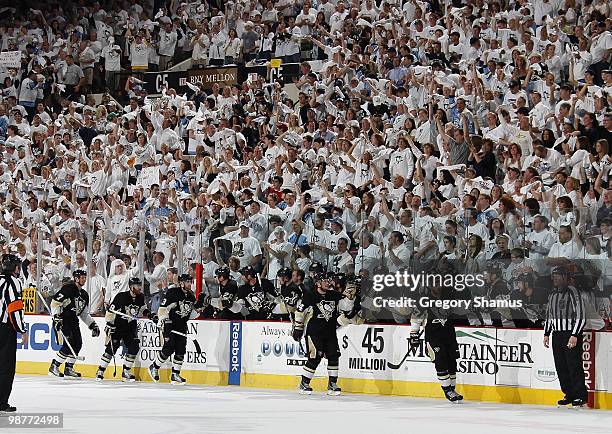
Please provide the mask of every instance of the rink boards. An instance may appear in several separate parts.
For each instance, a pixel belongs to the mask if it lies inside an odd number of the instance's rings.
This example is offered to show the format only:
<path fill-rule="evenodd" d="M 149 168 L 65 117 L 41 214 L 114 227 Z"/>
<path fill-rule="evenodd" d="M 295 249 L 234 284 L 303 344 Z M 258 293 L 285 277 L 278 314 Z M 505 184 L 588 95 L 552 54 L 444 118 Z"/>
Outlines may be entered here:
<path fill-rule="evenodd" d="M 198 353 L 189 340 L 182 374 L 190 383 L 213 385 L 231 384 L 252 387 L 295 388 L 306 360 L 304 342 L 299 344 L 292 339 L 290 323 L 266 322 L 190 321 L 188 334 L 197 340 L 203 352 Z M 460 357 L 458 364 L 458 388 L 468 399 L 495 402 L 554 404 L 560 395 L 559 387 L 551 350 L 543 347 L 543 332 L 539 330 L 481 328 L 457 328 Z M 409 327 L 394 325 L 353 325 L 338 329 L 338 339 L 342 355 L 340 359 L 340 386 L 347 392 L 428 397 L 440 397 L 441 393 L 433 366 L 425 352 L 424 342 L 417 348 L 409 347 Z M 612 333 L 592 333 L 585 339 L 584 364 L 589 389 L 595 391 L 596 407 L 612 409 L 612 377 L 609 365 L 612 360 Z M 26 316 L 30 333 L 28 342 L 18 344 L 18 374 L 46 374 L 51 359 L 59 347 L 48 316 Z M 141 368 L 149 365 L 161 343 L 156 327 L 149 321 L 140 321 L 139 328 L 141 347 L 136 364 L 138 379 L 149 381 L 148 375 Z M 82 323 L 83 347 L 80 353 L 86 360 L 77 364 L 85 376 L 93 377 L 104 348 L 104 335 L 93 339 L 89 330 Z M 324 359 L 312 383 L 315 390 L 325 390 L 327 373 Z M 169 365 L 161 373 L 161 381 L 168 381 Z M 116 358 L 119 379 L 122 361 L 119 352 Z M 113 367 L 112 361 L 105 376 L 112 379 Z M 103 330 L 104 320 L 96 317 L 99 326 Z"/>

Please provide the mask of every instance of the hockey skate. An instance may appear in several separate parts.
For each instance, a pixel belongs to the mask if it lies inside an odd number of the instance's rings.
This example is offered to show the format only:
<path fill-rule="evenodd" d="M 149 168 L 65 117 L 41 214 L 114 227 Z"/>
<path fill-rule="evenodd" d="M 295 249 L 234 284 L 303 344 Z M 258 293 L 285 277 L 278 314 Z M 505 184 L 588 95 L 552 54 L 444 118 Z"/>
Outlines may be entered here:
<path fill-rule="evenodd" d="M 103 381 L 104 377 L 104 371 L 100 369 L 98 369 L 96 375 L 96 381 L 99 382 Z"/>
<path fill-rule="evenodd" d="M 81 378 L 81 373 L 77 372 L 72 366 L 66 366 L 64 370 L 64 377 L 69 378 L 74 378 L 76 379 Z"/>
<path fill-rule="evenodd" d="M 176 385 L 181 385 L 186 383 L 186 381 L 185 379 L 181 377 L 179 373 L 174 373 L 174 371 L 171 375 L 171 384 Z"/>
<path fill-rule="evenodd" d="M 4 407 L 0 408 L 0 414 L 7 413 L 13 413 L 17 411 L 16 407 L 6 404 Z"/>
<path fill-rule="evenodd" d="M 341 394 L 341 388 L 334 382 L 329 381 L 328 386 L 327 395 L 333 396 L 337 396 Z"/>
<path fill-rule="evenodd" d="M 151 378 L 154 382 L 158 382 L 160 377 L 159 376 L 159 370 L 160 369 L 156 368 L 153 364 L 149 366 L 148 371 L 149 374 Z"/>
<path fill-rule="evenodd" d="M 463 395 L 462 395 L 457 392 L 456 393 L 455 386 L 451 386 L 454 393 L 455 392 L 457 396 L 457 401 L 462 401 L 464 399 Z"/>
<path fill-rule="evenodd" d="M 135 382 L 136 380 L 135 376 L 131 373 L 131 370 L 127 369 L 124 368 L 122 372 L 122 381 L 125 382 Z"/>
<path fill-rule="evenodd" d="M 448 387 L 447 388 L 443 388 L 443 389 L 446 399 L 453 403 L 459 403 L 463 397 L 456 392 L 452 388 Z"/>
<path fill-rule="evenodd" d="M 575 399 L 571 402 L 572 406 L 572 408 L 576 408 L 578 409 L 582 408 L 586 408 L 586 404 L 587 404 L 586 400 L 585 400 L 581 398 L 576 398 L 578 399 Z"/>
<path fill-rule="evenodd" d="M 565 396 L 565 397 L 557 402 L 558 406 L 566 406 L 570 404 L 572 404 L 572 400 Z"/>
<path fill-rule="evenodd" d="M 302 381 L 303 382 L 300 382 L 298 390 L 300 395 L 311 395 L 313 390 L 311 386 L 308 384 Z"/>
<path fill-rule="evenodd" d="M 64 377 L 64 375 L 60 370 L 58 365 L 52 362 L 52 363 L 49 368 L 49 372 L 48 375 L 57 377 L 62 378 Z"/>

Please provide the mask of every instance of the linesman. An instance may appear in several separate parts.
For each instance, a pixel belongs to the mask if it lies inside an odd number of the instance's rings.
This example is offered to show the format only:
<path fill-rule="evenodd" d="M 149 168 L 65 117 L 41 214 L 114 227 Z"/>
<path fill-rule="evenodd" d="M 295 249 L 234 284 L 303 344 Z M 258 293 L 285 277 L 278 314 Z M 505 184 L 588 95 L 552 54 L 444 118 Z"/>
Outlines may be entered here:
<path fill-rule="evenodd" d="M 21 261 L 17 256 L 10 254 L 4 254 L 1 259 L 2 273 L 0 277 L 0 413 L 13 413 L 17 409 L 8 403 L 12 389 L 16 367 L 17 333 L 22 333 L 22 341 L 27 341 L 27 334 L 24 319 L 24 306 L 22 298 L 22 284 L 19 278 L 21 267 Z"/>
<path fill-rule="evenodd" d="M 553 288 L 548 300 L 544 330 L 544 345 L 547 349 L 550 344 L 550 338 L 552 333 L 552 346 L 555 365 L 562 391 L 566 396 L 558 401 L 559 405 L 571 405 L 577 407 L 583 407 L 587 401 L 587 391 L 585 383 L 585 375 L 582 365 L 582 355 L 583 331 L 586 324 L 586 316 L 583 300 L 578 290 L 568 284 L 568 277 L 566 269 L 562 267 L 554 267 L 551 273 Z"/>

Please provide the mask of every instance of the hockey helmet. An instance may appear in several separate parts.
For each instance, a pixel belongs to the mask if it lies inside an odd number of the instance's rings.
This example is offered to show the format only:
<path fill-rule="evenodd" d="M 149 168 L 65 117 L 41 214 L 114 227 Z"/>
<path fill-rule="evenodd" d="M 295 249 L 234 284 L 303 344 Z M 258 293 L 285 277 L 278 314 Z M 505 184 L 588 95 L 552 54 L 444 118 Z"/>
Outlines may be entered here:
<path fill-rule="evenodd" d="M 12 254 L 6 254 L 2 256 L 2 269 L 4 273 L 11 274 L 16 270 L 20 268 L 21 264 L 21 260 L 16 255 Z"/>
<path fill-rule="evenodd" d="M 330 278 L 334 283 L 336 285 L 340 288 L 343 289 L 346 287 L 347 283 L 347 278 L 345 273 L 329 273 L 331 274 L 331 278 Z"/>
<path fill-rule="evenodd" d="M 359 275 L 349 275 L 347 279 L 347 282 L 356 286 L 361 286 L 362 281 L 362 277 Z"/>
<path fill-rule="evenodd" d="M 316 281 L 329 281 L 329 277 L 327 272 L 321 271 L 322 272 L 318 272 L 314 273 L 313 278 Z"/>
<path fill-rule="evenodd" d="M 87 276 L 87 272 L 84 270 L 78 269 L 73 272 L 73 279 L 76 280 L 80 277 L 83 276 Z"/>
<path fill-rule="evenodd" d="M 231 274 L 231 270 L 227 267 L 220 267 L 215 271 L 215 275 L 217 278 L 222 277 L 229 279 Z"/>
<path fill-rule="evenodd" d="M 184 273 L 180 275 L 178 279 L 179 282 L 189 282 L 193 280 L 192 276 Z"/>
<path fill-rule="evenodd" d="M 312 263 L 309 269 L 309 271 L 315 275 L 315 276 L 320 273 L 324 273 L 325 272 L 325 268 L 322 264 L 318 262 L 313 262 L 315 263 Z"/>
<path fill-rule="evenodd" d="M 566 276 L 568 274 L 566 268 L 561 266 L 556 266 L 558 267 L 554 267 L 551 271 L 551 276 L 556 274 L 558 275 L 562 275 Z"/>
<path fill-rule="evenodd" d="M 277 273 L 277 277 L 291 277 L 292 273 L 292 269 L 288 267 L 282 267 Z"/>
<path fill-rule="evenodd" d="M 516 278 L 518 282 L 522 282 L 526 283 L 528 287 L 533 287 L 535 282 L 535 281 L 534 277 L 532 273 L 521 273 Z"/>
<path fill-rule="evenodd" d="M 493 261 L 488 264 L 488 266 L 486 270 L 490 275 L 495 275 L 499 277 L 501 277 L 504 269 L 505 267 L 504 263 L 500 261 Z"/>
<path fill-rule="evenodd" d="M 133 277 L 129 279 L 129 285 L 130 287 L 135 286 L 142 286 L 142 281 L 137 277 Z"/>
<path fill-rule="evenodd" d="M 257 272 L 256 271 L 252 266 L 244 266 L 240 271 L 241 274 L 246 277 L 255 277 L 257 276 Z"/>

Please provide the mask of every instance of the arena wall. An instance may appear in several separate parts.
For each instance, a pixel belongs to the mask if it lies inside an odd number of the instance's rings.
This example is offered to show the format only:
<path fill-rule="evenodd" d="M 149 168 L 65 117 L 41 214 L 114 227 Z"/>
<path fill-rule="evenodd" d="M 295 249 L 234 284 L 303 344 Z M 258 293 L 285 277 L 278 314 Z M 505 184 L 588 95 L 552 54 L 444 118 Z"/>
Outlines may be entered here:
<path fill-rule="evenodd" d="M 193 342 L 189 341 L 182 373 L 189 383 L 194 384 L 292 389 L 296 387 L 306 359 L 304 343 L 299 344 L 291 338 L 291 324 L 278 322 L 222 321 L 207 321 L 189 322 L 189 335 L 197 340 L 203 352 L 197 353 Z M 551 350 L 543 347 L 543 330 L 480 328 L 457 328 L 460 357 L 458 364 L 458 390 L 469 400 L 512 403 L 555 404 L 561 395 Z M 339 383 L 345 392 L 442 398 L 442 394 L 423 344 L 418 348 L 409 347 L 409 327 L 398 325 L 353 325 L 337 329 L 341 353 Z M 612 359 L 612 333 L 598 332 L 589 334 L 585 340 L 583 358 L 587 381 L 596 408 L 612 409 L 612 381 L 609 364 Z M 27 343 L 18 343 L 17 373 L 46 375 L 50 361 L 59 346 L 48 316 L 28 315 L 29 338 Z M 151 381 L 144 369 L 152 362 L 155 351 L 160 348 L 160 339 L 156 326 L 150 321 L 140 320 L 138 325 L 141 344 L 135 370 L 138 380 Z M 77 365 L 85 377 L 94 377 L 103 350 L 105 334 L 93 339 L 89 330 L 81 323 L 84 343 L 81 354 L 86 359 Z M 323 360 L 312 383 L 314 390 L 324 391 L 326 387 L 326 364 Z M 118 370 L 116 379 L 120 378 L 122 361 L 120 351 L 116 358 Z M 161 381 L 169 381 L 169 368 L 161 370 Z M 113 379 L 113 363 L 106 371 L 106 379 Z M 95 318 L 98 325 L 104 329 L 103 318 Z"/>

